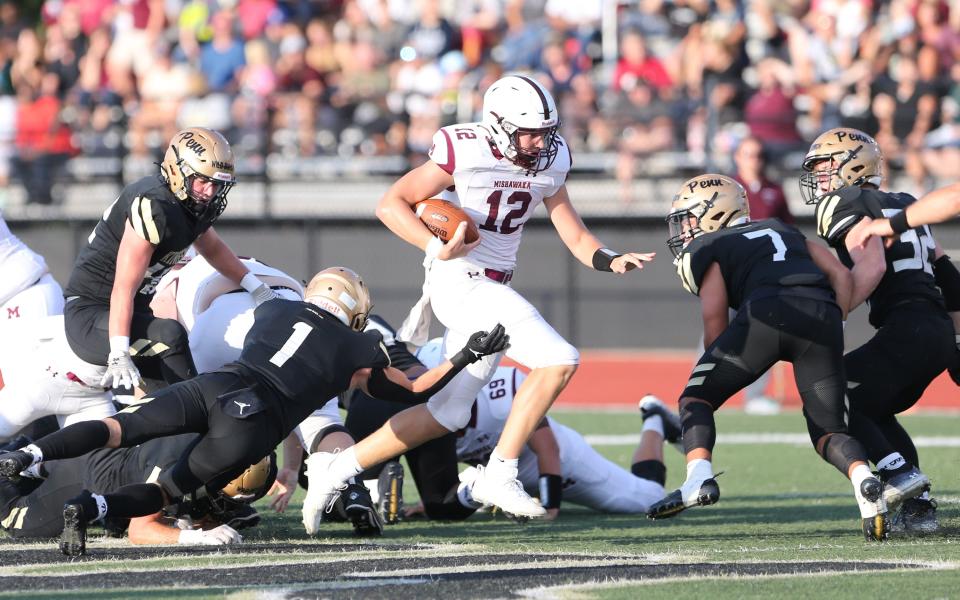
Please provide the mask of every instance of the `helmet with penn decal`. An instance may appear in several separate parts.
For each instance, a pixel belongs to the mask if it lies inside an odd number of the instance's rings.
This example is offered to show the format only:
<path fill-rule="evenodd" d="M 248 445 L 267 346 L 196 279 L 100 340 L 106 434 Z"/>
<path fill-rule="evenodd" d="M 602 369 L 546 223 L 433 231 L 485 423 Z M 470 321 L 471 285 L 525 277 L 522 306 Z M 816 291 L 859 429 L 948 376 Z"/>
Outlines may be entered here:
<path fill-rule="evenodd" d="M 191 127 L 180 131 L 173 136 L 160 165 L 161 176 L 171 191 L 189 212 L 199 219 L 213 221 L 226 209 L 227 194 L 236 182 L 233 153 L 227 140 L 218 132 L 207 128 Z"/>
<path fill-rule="evenodd" d="M 559 149 L 557 134 L 560 124 L 560 120 L 555 101 L 550 93 L 543 85 L 531 78 L 521 75 L 508 75 L 494 82 L 485 92 L 482 111 L 482 124 L 490 132 L 492 140 L 501 154 L 515 164 L 533 173 L 544 171 L 553 164 Z M 533 146 L 523 147 L 519 138 L 520 134 L 531 134 L 539 137 Z"/>
<path fill-rule="evenodd" d="M 804 171 L 800 178 L 800 192 L 806 204 L 815 204 L 827 194 L 847 186 L 859 186 L 870 184 L 879 187 L 883 179 L 883 160 L 881 151 L 876 141 L 866 133 L 852 128 L 834 128 L 823 133 L 814 140 L 804 159 L 802 166 Z"/>
<path fill-rule="evenodd" d="M 316 273 L 307 286 L 304 300 L 311 303 L 328 312 L 356 331 L 362 331 L 366 325 L 372 305 L 369 291 L 361 277 L 349 268 L 343 267 L 332 267 Z"/>
<path fill-rule="evenodd" d="M 669 226 L 669 236 L 667 244 L 674 256 L 678 257 L 686 245 L 698 236 L 749 220 L 749 207 L 745 191 L 741 184 L 729 177 L 717 174 L 704 174 L 687 180 L 675 196 L 669 213 L 666 219 Z"/>

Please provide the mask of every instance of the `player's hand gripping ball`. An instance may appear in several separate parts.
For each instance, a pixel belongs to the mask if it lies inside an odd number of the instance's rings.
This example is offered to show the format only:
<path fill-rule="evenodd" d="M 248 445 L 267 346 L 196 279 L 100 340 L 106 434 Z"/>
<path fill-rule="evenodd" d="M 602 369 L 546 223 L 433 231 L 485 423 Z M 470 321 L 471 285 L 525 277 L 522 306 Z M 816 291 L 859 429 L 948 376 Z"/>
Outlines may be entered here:
<path fill-rule="evenodd" d="M 450 240 L 461 222 L 467 222 L 467 227 L 464 238 L 464 243 L 469 244 L 479 239 L 479 232 L 475 223 L 461 208 L 450 202 L 439 199 L 429 199 L 418 202 L 415 206 L 415 213 L 431 232 L 445 243 Z"/>

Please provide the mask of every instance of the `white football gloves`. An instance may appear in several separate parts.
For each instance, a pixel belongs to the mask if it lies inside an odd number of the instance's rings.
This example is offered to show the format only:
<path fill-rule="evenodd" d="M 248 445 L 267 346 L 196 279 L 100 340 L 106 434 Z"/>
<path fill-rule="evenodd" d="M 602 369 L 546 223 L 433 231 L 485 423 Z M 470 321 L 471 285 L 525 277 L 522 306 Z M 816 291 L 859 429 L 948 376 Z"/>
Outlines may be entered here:
<path fill-rule="evenodd" d="M 100 381 L 101 386 L 106 388 L 125 387 L 135 387 L 140 383 L 141 379 L 140 374 L 132 359 L 128 349 L 121 351 L 111 351 L 108 356 L 106 370 Z"/>
<path fill-rule="evenodd" d="M 211 530 L 193 529 L 182 530 L 179 534 L 178 543 L 186 545 L 225 545 L 242 542 L 242 537 L 238 532 L 228 525 L 221 525 Z"/>
<path fill-rule="evenodd" d="M 248 272 L 242 279 L 240 283 L 241 287 L 251 295 L 258 306 L 265 302 L 279 298 L 279 295 L 269 286 L 258 278 L 252 273 Z"/>

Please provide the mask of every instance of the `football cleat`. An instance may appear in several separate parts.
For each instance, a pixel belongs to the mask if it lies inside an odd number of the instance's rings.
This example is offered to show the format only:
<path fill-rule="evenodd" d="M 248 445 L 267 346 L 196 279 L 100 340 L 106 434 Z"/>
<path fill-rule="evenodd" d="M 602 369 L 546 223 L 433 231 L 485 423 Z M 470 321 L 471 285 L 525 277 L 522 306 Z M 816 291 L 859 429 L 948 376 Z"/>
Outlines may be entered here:
<path fill-rule="evenodd" d="M 855 487 L 855 495 L 860 509 L 862 530 L 866 540 L 871 541 L 883 541 L 887 539 L 889 524 L 887 508 L 883 496 L 883 484 L 875 477 L 870 477 L 863 480 L 859 487 Z"/>
<path fill-rule="evenodd" d="M 720 489 L 714 477 L 705 480 L 691 493 L 685 495 L 683 487 L 672 492 L 651 506 L 647 512 L 647 517 L 651 519 L 661 519 L 670 518 L 689 508 L 714 504 L 720 499 Z"/>
<path fill-rule="evenodd" d="M 932 499 L 911 498 L 905 501 L 891 520 L 889 532 L 921 534 L 936 533 L 940 527 L 936 516 L 937 502 Z"/>
<path fill-rule="evenodd" d="M 310 536 L 317 533 L 324 514 L 330 511 L 342 491 L 347 487 L 345 482 L 330 478 L 329 467 L 336 455 L 332 453 L 318 452 L 309 455 L 307 459 L 307 476 L 310 484 L 302 507 L 302 521 L 306 531 Z"/>
<path fill-rule="evenodd" d="M 663 422 L 664 438 L 668 443 L 676 445 L 681 452 L 683 452 L 682 443 L 682 427 L 679 415 L 673 412 L 657 397 L 648 393 L 640 400 L 638 405 L 644 421 L 653 416 L 660 416 Z"/>
<path fill-rule="evenodd" d="M 378 479 L 378 508 L 384 524 L 391 525 L 398 523 L 401 519 L 403 508 L 403 500 L 402 493 L 404 474 L 404 469 L 398 461 L 388 461 L 382 469 Z"/>
<path fill-rule="evenodd" d="M 85 549 L 87 518 L 85 505 L 91 505 L 93 500 L 89 491 L 84 490 L 80 495 L 70 500 L 64 505 L 63 514 L 64 524 L 59 544 L 60 551 L 67 556 L 75 557 L 85 555 Z"/>
<path fill-rule="evenodd" d="M 507 478 L 496 478 L 491 475 L 489 470 L 482 466 L 477 466 L 477 475 L 472 484 L 470 491 L 474 500 L 479 503 L 499 507 L 504 513 L 508 513 L 514 517 L 526 517 L 533 518 L 545 516 L 546 511 L 540 504 L 525 492 L 522 485 L 515 477 Z"/>
<path fill-rule="evenodd" d="M 911 466 L 901 472 L 887 476 L 882 469 L 880 473 L 880 478 L 883 482 L 883 496 L 888 508 L 893 509 L 907 500 L 918 496 L 930 489 L 930 479 L 916 467 Z"/>
<path fill-rule="evenodd" d="M 15 451 L 0 455 L 0 475 L 16 481 L 20 478 L 21 472 L 29 468 L 34 463 L 34 456 L 26 451 L 20 450 Z"/>
<path fill-rule="evenodd" d="M 222 524 L 227 525 L 236 530 L 240 530 L 257 526 L 262 519 L 255 508 L 246 504 L 241 504 L 229 510 L 224 516 L 225 518 Z"/>
<path fill-rule="evenodd" d="M 372 501 L 369 491 L 361 484 L 349 484 L 340 496 L 344 512 L 353 525 L 355 535 L 362 537 L 379 536 L 383 534 L 384 522 L 379 511 Z"/>

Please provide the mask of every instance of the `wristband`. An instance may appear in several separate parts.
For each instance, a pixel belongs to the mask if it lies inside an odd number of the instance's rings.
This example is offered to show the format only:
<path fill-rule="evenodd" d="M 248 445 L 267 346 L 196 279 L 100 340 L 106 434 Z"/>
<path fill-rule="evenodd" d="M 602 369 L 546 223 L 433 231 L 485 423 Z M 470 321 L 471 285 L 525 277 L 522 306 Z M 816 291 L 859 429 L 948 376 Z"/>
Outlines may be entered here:
<path fill-rule="evenodd" d="M 539 479 L 539 494 L 542 507 L 546 509 L 555 509 L 560 508 L 562 499 L 562 476 L 553 474 L 542 474 Z"/>
<path fill-rule="evenodd" d="M 252 294 L 259 287 L 264 284 L 258 277 L 251 272 L 248 271 L 243 277 L 240 282 L 240 286 L 247 292 Z"/>
<path fill-rule="evenodd" d="M 444 246 L 444 242 L 438 237 L 434 236 L 427 245 L 424 251 L 427 257 L 432 259 L 436 258 L 439 253 Z"/>
<path fill-rule="evenodd" d="M 457 354 L 450 358 L 450 362 L 458 369 L 462 369 L 471 364 L 478 361 L 481 357 L 477 354 L 466 349 L 462 349 Z"/>
<path fill-rule="evenodd" d="M 109 340 L 110 349 L 110 353 L 125 353 L 129 352 L 129 336 L 111 336 Z"/>
<path fill-rule="evenodd" d="M 592 259 L 592 265 L 595 270 L 599 271 L 612 272 L 611 265 L 612 261 L 622 255 L 608 248 L 599 248 L 594 252 Z"/>
<path fill-rule="evenodd" d="M 901 211 L 889 219 L 889 223 L 894 234 L 901 234 L 911 229 L 910 225 L 908 224 L 906 210 Z"/>

